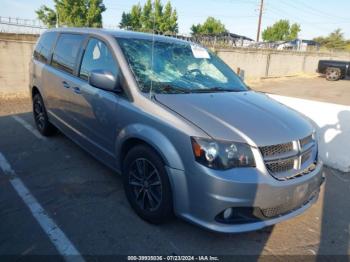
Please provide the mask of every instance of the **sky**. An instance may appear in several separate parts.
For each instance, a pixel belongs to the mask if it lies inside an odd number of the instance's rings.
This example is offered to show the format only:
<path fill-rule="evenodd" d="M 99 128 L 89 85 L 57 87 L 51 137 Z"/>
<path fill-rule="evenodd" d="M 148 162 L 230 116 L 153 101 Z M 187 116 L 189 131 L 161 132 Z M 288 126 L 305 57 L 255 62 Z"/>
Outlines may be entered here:
<path fill-rule="evenodd" d="M 292 23 L 297 23 L 301 25 L 300 38 L 307 39 L 311 39 L 318 36 L 327 35 L 337 28 L 341 28 L 346 38 L 350 39 L 350 0 L 335 0 L 331 1 L 321 0 L 264 0 L 264 5 L 262 21 L 262 30 L 280 19 L 288 19 Z M 255 39 L 257 30 L 258 13 L 260 0 L 171 0 L 172 5 L 177 9 L 178 15 L 179 33 L 185 34 L 189 34 L 191 25 L 204 22 L 208 16 L 212 16 L 221 20 L 230 32 L 243 35 Z M 36 19 L 35 10 L 44 4 L 53 8 L 53 0 L 0 0 L 0 16 L 30 19 Z M 103 22 L 106 27 L 114 27 L 118 25 L 123 11 L 129 11 L 132 5 L 138 3 L 142 5 L 147 0 L 103 0 L 107 9 L 103 14 Z M 163 4 L 167 1 L 163 0 Z"/>

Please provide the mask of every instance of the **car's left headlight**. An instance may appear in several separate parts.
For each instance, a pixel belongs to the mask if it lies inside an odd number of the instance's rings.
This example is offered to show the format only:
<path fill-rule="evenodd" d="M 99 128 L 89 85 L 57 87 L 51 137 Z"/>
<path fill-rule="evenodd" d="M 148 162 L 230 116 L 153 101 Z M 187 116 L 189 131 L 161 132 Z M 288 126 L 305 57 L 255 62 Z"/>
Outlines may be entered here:
<path fill-rule="evenodd" d="M 255 167 L 255 162 L 253 154 L 251 148 L 248 144 L 242 143 L 233 142 L 225 141 L 217 141 L 212 139 L 193 137 L 191 137 L 192 147 L 193 151 L 196 161 L 210 168 L 223 170 L 232 168 L 241 167 Z"/>

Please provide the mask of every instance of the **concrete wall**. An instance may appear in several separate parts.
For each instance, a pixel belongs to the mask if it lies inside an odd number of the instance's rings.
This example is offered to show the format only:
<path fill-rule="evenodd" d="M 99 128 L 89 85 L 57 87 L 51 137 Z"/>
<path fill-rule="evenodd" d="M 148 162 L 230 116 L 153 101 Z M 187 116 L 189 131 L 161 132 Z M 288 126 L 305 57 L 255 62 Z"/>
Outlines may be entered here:
<path fill-rule="evenodd" d="M 270 59 L 269 68 L 268 72 L 267 77 L 277 77 L 282 76 L 295 75 L 303 73 L 304 54 L 303 56 L 298 53 L 291 55 L 288 53 L 272 53 L 274 54 L 270 54 Z M 316 67 L 314 70 L 315 71 Z"/>
<path fill-rule="evenodd" d="M 318 61 L 324 59 L 333 59 L 350 61 L 350 53 L 346 54 L 342 53 L 329 53 L 307 52 L 288 51 L 266 50 L 262 50 L 242 48 L 238 48 L 234 49 L 220 49 L 216 50 L 217 54 L 229 65 L 234 69 L 241 68 L 244 72 L 246 80 L 270 77 L 278 77 L 291 76 L 306 73 L 308 74 L 315 73 L 318 65 Z"/>
<path fill-rule="evenodd" d="M 39 36 L 40 35 L 32 34 L 21 34 L 9 33 L 1 32 L 0 35 L 0 39 L 3 40 L 10 40 L 25 41 L 36 42 Z"/>
<path fill-rule="evenodd" d="M 329 166 L 344 172 L 350 172 L 350 156 L 349 152 L 350 144 L 350 106 L 341 105 L 294 98 L 275 95 L 269 95 L 274 99 L 298 111 L 307 117 L 316 129 L 319 141 L 319 156 L 324 163 Z"/>
<path fill-rule="evenodd" d="M 256 52 L 256 50 L 250 50 L 246 49 L 244 52 L 242 49 L 223 49 L 221 50 L 217 50 L 217 54 L 232 68 L 236 71 L 238 67 L 239 67 L 245 71 L 245 76 L 249 78 L 259 78 L 265 76 L 268 69 L 267 66 L 269 58 L 269 53 L 265 52 Z"/>
<path fill-rule="evenodd" d="M 29 65 L 30 59 L 34 45 L 34 42 L 30 41 L 6 40 L 0 40 L 0 99 L 4 97 L 5 98 L 22 97 L 28 95 L 29 71 Z"/>

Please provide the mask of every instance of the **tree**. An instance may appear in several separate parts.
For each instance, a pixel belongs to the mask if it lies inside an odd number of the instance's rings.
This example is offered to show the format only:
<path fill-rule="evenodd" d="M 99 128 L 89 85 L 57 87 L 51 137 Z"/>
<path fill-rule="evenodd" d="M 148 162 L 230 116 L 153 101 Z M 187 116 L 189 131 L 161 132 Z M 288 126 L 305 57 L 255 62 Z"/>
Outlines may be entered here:
<path fill-rule="evenodd" d="M 163 18 L 163 6 L 161 2 L 161 0 L 155 0 L 154 3 L 154 16 L 153 18 L 155 23 L 154 24 L 154 29 L 158 32 L 162 32 L 161 30 L 161 26 Z M 146 29 L 148 29 L 147 27 Z"/>
<path fill-rule="evenodd" d="M 43 22 L 46 26 L 50 27 L 54 27 L 56 25 L 57 17 L 56 12 L 52 9 L 44 5 L 42 5 L 36 12 L 37 15 L 39 20 Z"/>
<path fill-rule="evenodd" d="M 55 4 L 55 9 L 52 9 L 44 5 L 39 8 L 36 12 L 37 15 L 40 20 L 49 27 L 53 27 L 58 21 L 58 25 L 81 27 L 102 27 L 102 14 L 106 9 L 103 3 L 103 0 L 54 0 Z"/>
<path fill-rule="evenodd" d="M 150 29 L 153 28 L 153 8 L 151 0 L 147 0 L 147 1 L 144 5 L 142 9 L 141 22 L 143 26 L 142 27 L 146 29 Z"/>
<path fill-rule="evenodd" d="M 177 13 L 175 8 L 174 10 L 169 0 L 164 7 L 160 0 L 155 0 L 153 5 L 151 0 L 147 0 L 143 7 L 139 4 L 132 6 L 131 11 L 127 13 L 123 11 L 122 18 L 120 24 L 120 28 L 130 29 L 135 31 L 152 32 L 154 29 L 157 33 L 166 34 L 172 34 L 178 32 Z"/>
<path fill-rule="evenodd" d="M 130 14 L 130 27 L 133 28 L 141 28 L 142 26 L 141 16 L 142 8 L 140 4 L 139 4 L 132 6 L 132 8 Z"/>
<path fill-rule="evenodd" d="M 176 32 L 177 34 L 178 30 L 178 25 L 177 20 L 178 22 L 178 17 L 176 9 L 175 8 L 172 12 L 171 17 L 170 15 L 169 23 L 170 25 L 168 29 L 172 32 Z"/>
<path fill-rule="evenodd" d="M 159 29 L 162 32 L 170 34 L 173 32 L 177 32 L 178 30 L 177 18 L 177 14 L 176 10 L 173 10 L 171 5 L 170 2 L 167 2 L 164 9 L 163 15 L 160 22 Z"/>
<path fill-rule="evenodd" d="M 328 36 L 324 37 L 321 36 L 321 37 L 314 38 L 314 42 L 315 41 L 321 44 L 320 45 L 330 49 L 341 49 L 343 50 L 348 48 L 348 46 L 349 42 L 345 40 L 344 35 L 341 31 L 341 29 L 336 29 L 336 30 L 329 34 Z"/>
<path fill-rule="evenodd" d="M 216 19 L 212 17 L 208 17 L 204 23 L 202 24 L 192 25 L 191 30 L 191 34 L 194 35 L 214 35 L 221 34 L 227 32 L 227 31 L 224 24 L 219 20 Z"/>
<path fill-rule="evenodd" d="M 301 30 L 300 25 L 295 23 L 291 25 L 290 24 L 289 20 L 279 20 L 273 25 L 266 28 L 262 33 L 262 37 L 264 41 L 286 41 L 293 40 L 299 37 L 298 36 L 298 35 Z"/>
<path fill-rule="evenodd" d="M 119 26 L 121 28 L 123 28 L 130 29 L 128 28 L 131 23 L 131 15 L 132 14 L 123 12 L 122 14 L 122 18 L 120 23 Z"/>
<path fill-rule="evenodd" d="M 290 33 L 288 39 L 289 40 L 293 40 L 298 38 L 298 35 L 301 30 L 300 25 L 295 23 L 291 25 L 290 29 Z"/>
<path fill-rule="evenodd" d="M 107 10 L 103 3 L 103 0 L 89 0 L 91 1 L 87 1 L 87 9 L 86 18 L 87 26 L 90 27 L 102 28 L 102 13 Z"/>

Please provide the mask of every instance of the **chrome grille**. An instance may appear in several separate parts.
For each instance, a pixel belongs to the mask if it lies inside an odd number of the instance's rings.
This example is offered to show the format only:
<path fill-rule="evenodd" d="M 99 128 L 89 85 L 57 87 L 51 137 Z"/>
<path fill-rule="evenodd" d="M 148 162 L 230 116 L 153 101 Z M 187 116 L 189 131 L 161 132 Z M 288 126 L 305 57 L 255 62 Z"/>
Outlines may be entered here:
<path fill-rule="evenodd" d="M 293 150 L 293 143 L 291 142 L 283 144 L 268 146 L 260 147 L 260 151 L 261 151 L 264 157 L 272 156 L 281 154 L 289 152 Z"/>
<path fill-rule="evenodd" d="M 259 148 L 265 162 L 266 167 L 269 171 L 276 179 L 283 180 L 294 178 L 311 172 L 312 171 L 309 167 L 316 162 L 316 154 L 317 147 L 313 139 L 312 135 L 309 135 L 299 140 L 281 144 L 267 146 L 263 146 Z"/>
<path fill-rule="evenodd" d="M 310 135 L 300 140 L 300 144 L 301 148 L 303 148 L 308 144 L 312 142 L 313 142 L 313 140 L 312 135 Z"/>
<path fill-rule="evenodd" d="M 311 149 L 310 151 L 303 153 L 301 157 L 301 164 L 303 164 L 311 158 L 312 153 Z"/>
<path fill-rule="evenodd" d="M 285 160 L 282 160 L 277 162 L 267 163 L 266 166 L 272 173 L 276 173 L 285 172 L 289 170 L 293 169 L 294 165 L 294 159 L 289 159 Z"/>

